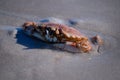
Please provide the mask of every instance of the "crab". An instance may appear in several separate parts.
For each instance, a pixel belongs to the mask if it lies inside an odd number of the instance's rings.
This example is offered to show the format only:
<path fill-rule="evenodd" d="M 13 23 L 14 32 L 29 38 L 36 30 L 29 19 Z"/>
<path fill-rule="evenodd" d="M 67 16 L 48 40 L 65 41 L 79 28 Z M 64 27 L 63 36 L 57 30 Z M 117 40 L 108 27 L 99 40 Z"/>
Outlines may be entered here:
<path fill-rule="evenodd" d="M 70 27 L 66 25 L 56 23 L 50 22 L 41 23 L 37 24 L 36 22 L 25 22 L 22 27 L 23 27 L 23 30 L 29 34 L 29 35 L 37 37 L 43 41 L 53 43 L 69 43 L 69 45 L 74 46 L 76 48 L 80 49 L 81 51 L 87 53 L 85 52 L 90 52 L 92 49 L 92 45 L 90 44 L 93 43 L 94 44 L 98 43 L 98 45 L 100 45 L 102 41 L 102 40 L 99 36 L 95 36 L 91 38 L 91 43 L 88 38 L 89 37 L 87 37 L 79 32 L 79 31 L 74 28 Z"/>

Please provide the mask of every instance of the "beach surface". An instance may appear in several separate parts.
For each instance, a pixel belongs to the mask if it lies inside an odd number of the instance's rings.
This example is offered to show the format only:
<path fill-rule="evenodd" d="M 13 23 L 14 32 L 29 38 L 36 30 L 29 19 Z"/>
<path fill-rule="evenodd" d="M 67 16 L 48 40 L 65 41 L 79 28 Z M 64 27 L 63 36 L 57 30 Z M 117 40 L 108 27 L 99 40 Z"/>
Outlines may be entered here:
<path fill-rule="evenodd" d="M 120 80 L 120 42 L 119 44 L 120 38 L 120 1 L 118 0 L 63 0 L 12 0 L 4 1 L 6 0 L 1 0 L 0 3 L 0 80 Z M 39 20 L 44 18 L 48 18 L 49 17 L 53 17 L 67 21 L 70 20 L 77 22 L 78 25 L 74 27 L 85 35 L 90 36 L 95 36 L 96 34 L 100 35 L 103 39 L 104 40 L 104 44 L 102 48 L 101 49 L 101 53 L 91 52 L 90 54 L 84 53 L 85 54 L 79 53 L 73 53 L 57 49 L 49 44 L 41 41 L 39 39 L 28 37 L 30 36 L 25 35 L 21 28 L 20 28 L 23 23 L 27 21 L 34 21 L 39 22 Z"/>

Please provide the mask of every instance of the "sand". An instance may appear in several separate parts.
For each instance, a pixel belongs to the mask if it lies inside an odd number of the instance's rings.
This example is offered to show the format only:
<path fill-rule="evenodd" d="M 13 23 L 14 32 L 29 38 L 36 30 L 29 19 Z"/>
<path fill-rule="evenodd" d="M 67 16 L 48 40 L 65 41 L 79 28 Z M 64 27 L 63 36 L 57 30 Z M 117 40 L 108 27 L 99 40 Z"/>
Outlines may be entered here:
<path fill-rule="evenodd" d="M 119 17 L 120 11 L 119 7 L 120 3 L 119 0 L 114 0 L 114 2 L 111 0 L 64 0 L 59 1 L 51 0 L 40 0 L 42 1 L 37 0 L 31 1 L 33 0 L 22 0 L 18 1 L 14 0 L 4 1 L 6 0 L 1 0 L 0 3 L 0 80 L 35 80 L 119 80 L 120 78 L 120 49 L 119 51 L 120 45 L 119 46 L 120 36 L 120 29 L 120 25 L 119 20 L 120 22 L 120 15 Z M 88 36 L 90 36 L 98 34 L 104 39 L 104 44 L 102 48 L 101 49 L 102 52 L 99 54 L 95 52 L 94 52 L 90 54 L 84 54 L 78 53 L 74 54 L 66 51 L 59 50 L 50 45 L 39 40 L 34 38 L 32 38 L 26 35 L 20 30 L 20 26 L 26 21 L 30 20 L 31 21 L 38 21 L 43 18 L 47 18 L 48 17 L 55 17 L 60 18 L 66 21 L 70 19 L 76 22 L 77 21 L 78 26 L 74 27 L 77 29 Z"/>

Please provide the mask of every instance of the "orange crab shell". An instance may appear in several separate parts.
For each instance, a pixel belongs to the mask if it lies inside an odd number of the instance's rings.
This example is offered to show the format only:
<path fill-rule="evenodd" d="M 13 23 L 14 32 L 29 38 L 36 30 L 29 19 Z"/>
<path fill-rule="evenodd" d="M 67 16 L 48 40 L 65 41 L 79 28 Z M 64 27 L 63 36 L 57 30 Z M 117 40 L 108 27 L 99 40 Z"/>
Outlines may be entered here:
<path fill-rule="evenodd" d="M 45 41 L 52 42 L 51 39 L 53 40 L 53 36 L 58 40 L 54 41 L 55 42 L 63 42 L 67 43 L 68 42 L 72 42 L 68 45 L 71 45 L 75 47 L 80 49 L 81 51 L 85 52 L 89 52 L 92 48 L 92 47 L 89 41 L 88 42 L 88 38 L 84 36 L 77 30 L 71 27 L 69 27 L 66 25 L 59 24 L 55 23 L 42 23 L 39 25 L 33 22 L 27 22 L 23 24 L 23 29 L 25 30 L 30 27 L 32 27 L 35 31 L 35 32 L 37 31 L 41 33 L 41 36 L 38 37 L 42 37 L 42 40 Z M 47 30 L 47 28 L 51 28 L 49 29 L 55 32 L 55 34 L 51 37 L 51 36 L 52 35 L 48 34 L 50 31 Z M 50 36 L 50 38 L 48 40 L 47 37 Z M 45 31 L 46 32 L 48 33 L 46 35 Z M 31 34 L 34 36 L 36 35 Z M 40 30 L 41 28 L 42 30 L 42 31 Z M 32 30 L 31 32 L 33 32 Z"/>

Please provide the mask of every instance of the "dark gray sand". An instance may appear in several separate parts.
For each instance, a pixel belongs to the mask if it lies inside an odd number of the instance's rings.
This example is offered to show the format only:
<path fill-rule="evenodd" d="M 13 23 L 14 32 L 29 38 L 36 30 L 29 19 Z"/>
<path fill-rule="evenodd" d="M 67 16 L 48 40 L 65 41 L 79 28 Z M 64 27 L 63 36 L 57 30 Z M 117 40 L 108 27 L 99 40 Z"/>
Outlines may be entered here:
<path fill-rule="evenodd" d="M 118 0 L 63 0 L 37 0 L 31 1 L 33 0 L 8 0 L 10 1 L 1 0 L 0 3 L 0 80 L 120 80 L 120 42 L 119 44 L 120 38 L 120 8 L 119 10 L 120 5 L 120 1 Z M 72 19 L 76 20 L 79 22 L 79 26 L 75 27 L 77 29 L 83 33 L 88 35 L 89 36 L 98 34 L 102 37 L 104 41 L 104 45 L 101 49 L 101 54 L 99 54 L 95 52 L 88 54 L 83 54 L 79 53 L 75 54 L 65 51 L 59 50 L 46 43 L 42 42 L 38 39 L 32 38 L 24 34 L 19 28 L 24 22 L 29 20 L 32 21 L 38 21 L 40 17 L 41 18 L 52 17 L 50 16 L 67 19 L 65 20 Z M 17 34 L 15 36 L 16 30 L 18 30 Z"/>

